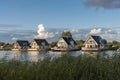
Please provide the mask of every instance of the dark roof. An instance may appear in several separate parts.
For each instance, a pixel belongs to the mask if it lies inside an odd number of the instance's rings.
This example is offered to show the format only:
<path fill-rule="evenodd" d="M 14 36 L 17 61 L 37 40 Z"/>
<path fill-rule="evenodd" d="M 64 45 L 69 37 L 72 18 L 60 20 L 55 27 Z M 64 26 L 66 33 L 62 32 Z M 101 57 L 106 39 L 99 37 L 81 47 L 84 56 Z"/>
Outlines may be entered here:
<path fill-rule="evenodd" d="M 16 43 L 17 43 L 21 46 L 29 46 L 29 42 L 26 40 L 17 40 Z"/>
<path fill-rule="evenodd" d="M 101 44 L 101 37 L 99 36 L 95 36 L 91 35 L 92 38 L 99 44 Z"/>
<path fill-rule="evenodd" d="M 69 42 L 73 41 L 75 45 L 77 45 L 73 38 L 71 37 L 62 37 L 66 42 L 69 46 L 70 45 L 72 44 Z"/>
<path fill-rule="evenodd" d="M 42 45 L 43 41 L 45 44 L 45 45 L 49 45 L 47 41 L 44 39 L 33 39 L 38 45 Z"/>

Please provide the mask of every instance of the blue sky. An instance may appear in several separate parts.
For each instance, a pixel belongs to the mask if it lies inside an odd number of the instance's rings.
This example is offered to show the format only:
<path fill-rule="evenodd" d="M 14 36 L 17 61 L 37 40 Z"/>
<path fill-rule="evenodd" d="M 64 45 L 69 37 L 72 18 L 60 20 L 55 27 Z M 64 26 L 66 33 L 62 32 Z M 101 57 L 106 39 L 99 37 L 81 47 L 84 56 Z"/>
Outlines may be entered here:
<path fill-rule="evenodd" d="M 96 30 L 100 28 L 101 28 L 103 32 L 103 29 L 107 30 L 105 29 L 107 28 L 109 30 L 120 28 L 120 0 L 110 0 L 112 1 L 106 0 L 0 0 L 0 38 L 4 36 L 6 40 L 8 35 L 11 39 L 11 35 L 18 38 L 21 35 L 18 35 L 14 36 L 12 32 L 16 31 L 16 30 L 24 34 L 24 33 L 26 29 L 28 33 L 25 33 L 30 35 L 32 34 L 37 35 L 38 27 L 39 24 L 45 24 L 45 29 L 49 30 L 46 32 L 50 31 L 49 29 L 59 28 L 64 30 L 65 29 L 91 29 L 91 30 L 95 28 Z M 2 41 L 4 41 L 4 39 L 0 39 Z M 116 2 L 117 2 L 117 4 L 113 4 Z M 29 32 L 32 30 L 33 30 L 31 33 Z M 117 36 L 119 33 L 118 31 Z M 115 30 L 112 31 L 115 32 Z"/>

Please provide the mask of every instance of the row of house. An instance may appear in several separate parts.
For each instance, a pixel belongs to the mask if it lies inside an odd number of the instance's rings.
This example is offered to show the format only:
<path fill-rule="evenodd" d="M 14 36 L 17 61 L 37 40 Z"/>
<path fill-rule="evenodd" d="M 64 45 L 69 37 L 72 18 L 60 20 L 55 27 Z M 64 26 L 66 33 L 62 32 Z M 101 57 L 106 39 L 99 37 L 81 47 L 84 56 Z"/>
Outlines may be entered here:
<path fill-rule="evenodd" d="M 80 49 L 77 45 L 75 41 L 72 37 L 61 37 L 58 41 L 56 45 L 57 46 L 55 46 L 51 48 L 50 47 L 48 43 L 45 39 L 33 39 L 30 44 L 28 41 L 22 40 L 17 40 L 14 44 L 14 49 L 12 50 L 21 50 L 25 51 L 28 50 L 32 51 L 33 50 L 37 51 L 46 50 L 50 50 L 50 49 L 54 51 L 71 51 L 80 50 Z M 106 49 L 106 45 L 103 43 L 103 39 L 99 36 L 96 36 L 90 35 L 86 40 L 83 47 L 81 49 L 85 51 L 93 51 L 104 50 Z"/>
<path fill-rule="evenodd" d="M 50 49 L 48 42 L 44 39 L 33 39 L 30 44 L 29 41 L 25 40 L 17 40 L 14 44 L 14 49 L 13 50 L 25 51 L 29 51 L 27 50 L 32 51 L 32 50 L 35 51 L 48 50 Z"/>

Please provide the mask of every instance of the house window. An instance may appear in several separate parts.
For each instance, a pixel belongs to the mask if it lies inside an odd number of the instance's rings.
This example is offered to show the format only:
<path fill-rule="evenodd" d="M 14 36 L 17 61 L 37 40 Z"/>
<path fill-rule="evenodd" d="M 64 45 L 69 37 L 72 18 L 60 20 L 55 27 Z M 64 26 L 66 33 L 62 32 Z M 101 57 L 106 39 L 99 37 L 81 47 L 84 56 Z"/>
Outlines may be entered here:
<path fill-rule="evenodd" d="M 92 40 L 89 41 L 92 45 L 93 41 Z"/>
<path fill-rule="evenodd" d="M 62 47 L 62 48 L 66 47 L 65 43 L 63 42 L 59 42 L 58 45 L 58 47 Z"/>
<path fill-rule="evenodd" d="M 90 48 L 92 48 L 92 45 L 90 45 Z"/>

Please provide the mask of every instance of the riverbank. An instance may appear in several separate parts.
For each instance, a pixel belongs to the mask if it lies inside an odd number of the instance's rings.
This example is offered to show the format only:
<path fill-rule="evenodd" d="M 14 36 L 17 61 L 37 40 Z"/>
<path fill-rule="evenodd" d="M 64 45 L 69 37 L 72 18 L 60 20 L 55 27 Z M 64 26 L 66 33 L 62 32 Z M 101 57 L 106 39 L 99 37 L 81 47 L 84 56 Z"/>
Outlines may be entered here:
<path fill-rule="evenodd" d="M 119 80 L 120 78 L 120 55 L 114 55 L 111 57 L 98 57 L 94 58 L 94 57 L 83 56 L 73 57 L 75 56 L 64 55 L 64 56 L 57 58 L 55 58 L 52 60 L 48 57 L 41 61 L 40 59 L 38 62 L 34 62 L 26 61 L 22 62 L 17 60 L 10 60 L 8 61 L 4 58 L 0 60 L 0 80 L 35 80 Z"/>

